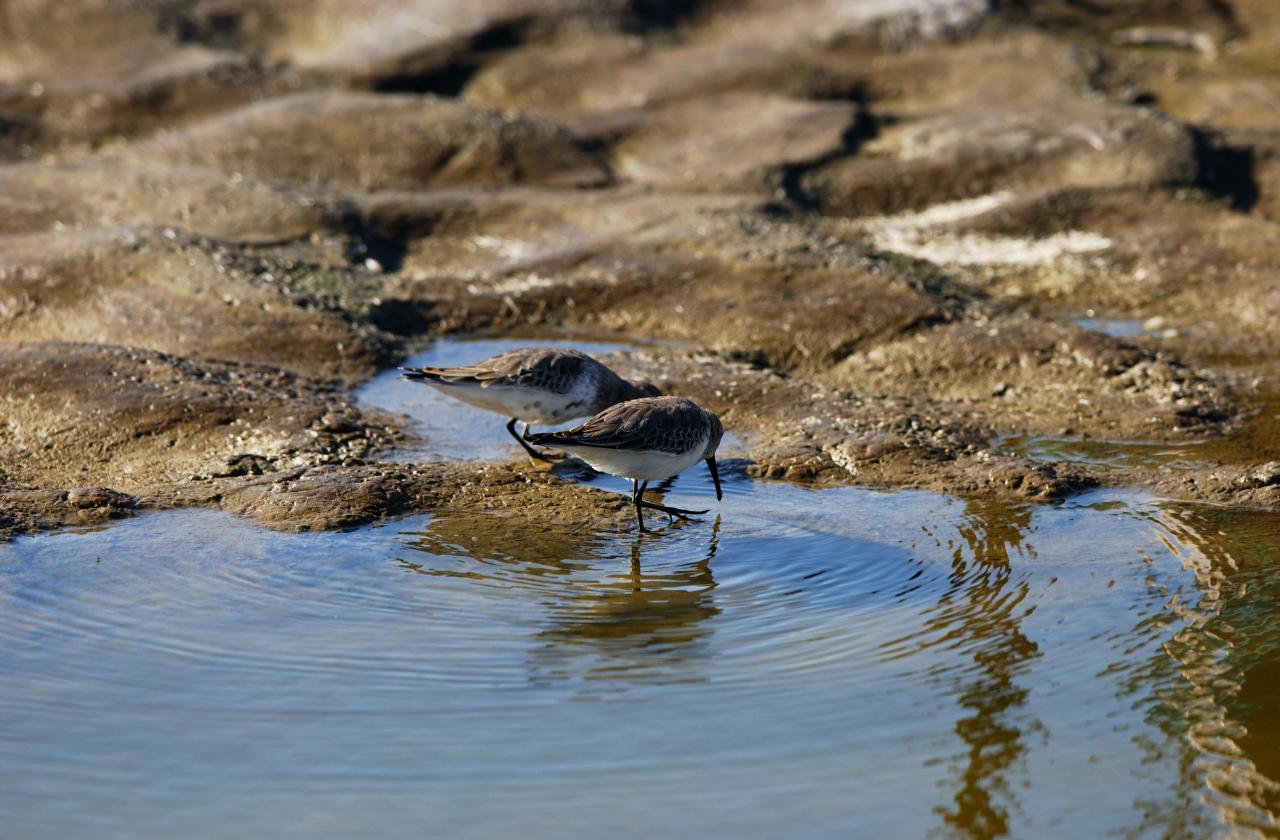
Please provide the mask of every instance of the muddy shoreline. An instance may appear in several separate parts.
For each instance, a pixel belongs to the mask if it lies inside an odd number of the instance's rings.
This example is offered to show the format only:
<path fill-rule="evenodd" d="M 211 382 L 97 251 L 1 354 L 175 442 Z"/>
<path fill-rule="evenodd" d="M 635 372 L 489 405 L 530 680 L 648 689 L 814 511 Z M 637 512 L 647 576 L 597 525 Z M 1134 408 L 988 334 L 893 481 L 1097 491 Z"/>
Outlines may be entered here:
<path fill-rule="evenodd" d="M 1280 17 L 1266 1 L 1018 4 L 932 0 L 891 4 L 712 2 L 663 7 L 635 2 L 389 3 L 375 11 L 327 1 L 122 4 L 81 0 L 56 27 L 18 6 L 0 25 L 0 535 L 99 523 L 149 509 L 213 505 L 286 530 L 335 528 L 436 507 L 510 509 L 568 521 L 626 522 L 620 499 L 574 483 L 572 470 L 511 463 L 392 463 L 401 422 L 355 403 L 353 388 L 438 336 L 601 334 L 675 341 L 611 356 L 611 365 L 716 409 L 749 449 L 731 468 L 758 479 L 927 489 L 1011 501 L 1054 501 L 1094 487 L 1141 486 L 1171 498 L 1280 509 Z M 395 21 L 430 12 L 435 27 L 404 28 Z"/>

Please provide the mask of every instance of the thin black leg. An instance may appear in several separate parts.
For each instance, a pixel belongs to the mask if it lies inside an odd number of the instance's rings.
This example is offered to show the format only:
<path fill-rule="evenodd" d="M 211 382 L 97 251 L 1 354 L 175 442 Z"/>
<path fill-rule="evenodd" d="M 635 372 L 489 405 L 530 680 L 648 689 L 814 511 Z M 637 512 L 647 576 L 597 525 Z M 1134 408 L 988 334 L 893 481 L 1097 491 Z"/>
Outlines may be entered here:
<path fill-rule="evenodd" d="M 641 499 L 636 503 L 646 508 L 656 510 L 667 514 L 670 521 L 677 517 L 686 521 L 691 516 L 707 514 L 709 510 L 688 510 L 662 505 Z M 658 485 L 659 489 L 669 487 L 674 481 L 675 476 L 664 480 Z"/>
<path fill-rule="evenodd" d="M 518 418 L 511 418 L 506 426 L 507 430 L 511 435 L 525 450 L 532 459 L 546 462 L 554 460 L 550 457 L 536 450 L 516 432 L 515 427 Z M 528 427 L 526 423 L 526 432 Z"/>
<path fill-rule="evenodd" d="M 635 508 L 638 525 L 641 531 L 646 531 L 643 519 L 643 509 L 650 509 L 659 511 L 668 515 L 669 519 L 673 521 L 676 517 L 687 521 L 690 516 L 707 514 L 709 510 L 688 510 L 662 505 L 645 500 L 643 495 L 647 488 L 648 482 L 639 482 L 632 478 L 632 498 Z"/>
<path fill-rule="evenodd" d="M 670 517 L 678 517 L 682 519 L 687 519 L 691 516 L 708 514 L 709 510 L 689 510 L 666 506 L 642 500 L 640 503 L 643 507 L 659 511 L 665 513 Z"/>
<path fill-rule="evenodd" d="M 634 506 L 639 530 L 642 532 L 647 530 L 644 523 L 642 507 L 644 504 L 642 496 L 647 483 L 646 481 L 643 486 L 636 479 L 632 479 L 632 499 Z"/>

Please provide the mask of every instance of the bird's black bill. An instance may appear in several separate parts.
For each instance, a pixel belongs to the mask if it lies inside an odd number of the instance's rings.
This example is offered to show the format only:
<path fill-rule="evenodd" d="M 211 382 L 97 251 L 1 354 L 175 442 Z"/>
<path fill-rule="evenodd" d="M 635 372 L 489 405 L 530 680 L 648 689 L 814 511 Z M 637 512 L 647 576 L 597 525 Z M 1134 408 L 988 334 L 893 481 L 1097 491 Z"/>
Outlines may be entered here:
<path fill-rule="evenodd" d="M 713 455 L 705 459 L 710 471 L 715 486 L 717 501 L 722 500 L 722 491 L 719 477 L 717 464 Z"/>

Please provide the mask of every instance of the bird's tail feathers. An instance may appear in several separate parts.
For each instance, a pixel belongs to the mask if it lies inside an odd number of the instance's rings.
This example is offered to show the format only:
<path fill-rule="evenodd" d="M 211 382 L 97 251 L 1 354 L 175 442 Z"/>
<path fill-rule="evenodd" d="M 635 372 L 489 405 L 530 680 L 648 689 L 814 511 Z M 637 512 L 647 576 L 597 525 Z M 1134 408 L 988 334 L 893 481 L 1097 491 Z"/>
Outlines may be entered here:
<path fill-rule="evenodd" d="M 475 376 L 446 368 L 400 368 L 401 376 L 406 380 L 448 385 L 453 384 L 460 384 L 475 381 Z"/>

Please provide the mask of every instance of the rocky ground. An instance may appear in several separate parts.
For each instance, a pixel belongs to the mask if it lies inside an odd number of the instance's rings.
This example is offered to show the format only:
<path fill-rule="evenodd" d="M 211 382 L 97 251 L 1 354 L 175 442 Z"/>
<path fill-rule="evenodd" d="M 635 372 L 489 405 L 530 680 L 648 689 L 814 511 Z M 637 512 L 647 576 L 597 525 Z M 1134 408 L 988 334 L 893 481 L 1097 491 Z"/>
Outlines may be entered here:
<path fill-rule="evenodd" d="M 702 401 L 747 442 L 749 456 L 728 466 L 760 478 L 925 488 L 1011 499 L 1056 499 L 1098 485 L 1139 485 L 1173 497 L 1280 508 L 1280 5 L 1267 0 L 556 0 L 8 0 L 0 15 L 0 534 L 102 521 L 146 508 L 214 504 L 286 529 L 329 528 L 435 506 L 544 507 L 546 516 L 627 518 L 621 499 L 574 485 L 571 467 L 388 462 L 398 421 L 354 406 L 352 387 L 437 335 L 583 329 L 680 341 L 612 359 L 618 368 Z M 1117 446 L 1115 458 L 1032 459 L 1012 441 L 1046 439 Z M 1154 442 L 1195 447 L 1187 460 L 1121 457 Z"/>

